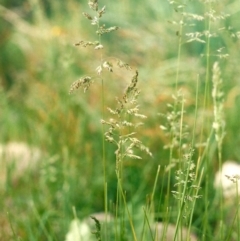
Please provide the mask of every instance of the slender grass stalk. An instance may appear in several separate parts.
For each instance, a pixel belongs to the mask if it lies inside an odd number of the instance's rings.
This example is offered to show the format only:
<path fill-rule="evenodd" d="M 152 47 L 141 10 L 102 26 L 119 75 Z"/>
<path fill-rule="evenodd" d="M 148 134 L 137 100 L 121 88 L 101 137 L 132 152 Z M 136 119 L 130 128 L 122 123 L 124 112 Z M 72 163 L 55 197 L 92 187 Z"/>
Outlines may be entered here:
<path fill-rule="evenodd" d="M 236 211 L 232 221 L 231 226 L 229 226 L 229 229 L 225 240 L 228 241 L 232 239 L 231 235 L 235 226 L 234 225 L 236 221 L 237 229 L 237 240 L 239 241 L 240 239 L 240 225 L 239 220 L 240 222 L 239 213 L 239 191 L 238 187 L 239 188 L 238 184 L 239 180 L 239 176 L 237 175 L 233 175 L 235 176 L 227 176 L 227 178 L 235 184 L 236 190 L 236 196 L 235 201 L 236 199 L 236 206 L 235 204 L 236 210 Z"/>
<path fill-rule="evenodd" d="M 38 221 L 41 229 L 46 237 L 48 241 L 52 241 L 55 239 L 51 236 L 53 235 L 49 233 L 48 230 L 45 225 L 41 217 L 41 216 L 35 206 L 34 202 L 32 200 L 31 205 L 32 209 L 34 214 Z"/>
<path fill-rule="evenodd" d="M 181 192 L 181 188 L 179 193 L 183 194 L 181 196 L 181 198 L 179 204 L 179 209 L 177 219 L 175 232 L 174 237 L 174 241 L 177 239 L 178 231 L 179 227 L 181 224 L 181 220 L 184 207 L 184 204 L 187 190 L 187 186 L 189 175 L 190 169 L 190 165 L 188 165 L 187 170 L 186 176 L 184 182 L 183 190 Z"/>
<path fill-rule="evenodd" d="M 158 167 L 154 183 L 153 190 L 151 194 L 151 198 L 150 203 L 149 210 L 153 212 L 154 210 L 153 211 L 154 203 L 154 198 L 156 190 L 158 180 L 160 172 L 161 167 L 159 164 Z"/>
<path fill-rule="evenodd" d="M 185 193 L 186 193 L 186 189 L 188 180 L 185 180 L 185 185 L 182 191 L 182 185 L 178 185 L 178 193 L 182 193 L 182 198 L 178 204 L 178 215 L 176 224 L 176 228 L 174 237 L 174 241 L 176 240 L 178 232 L 179 227 L 181 227 L 181 218 L 183 209 Z M 185 164 L 182 164 L 182 158 L 181 160 L 182 152 L 182 145 L 183 127 L 183 122 L 184 104 L 184 100 L 182 97 L 181 102 L 181 113 L 179 127 L 179 155 L 180 159 L 179 160 L 179 164 L 178 169 L 181 170 L 184 168 L 181 166 Z M 186 178 L 188 178 L 189 173 L 188 171 Z M 189 169 L 188 170 L 189 172 Z"/>
<path fill-rule="evenodd" d="M 106 161 L 106 155 L 105 140 L 104 136 L 105 130 L 103 123 L 102 126 L 102 155 L 103 175 L 103 180 L 104 200 L 104 206 L 105 218 L 104 233 L 105 238 L 107 238 L 107 224 L 108 206 L 108 198 L 107 183 L 107 179 L 106 166 L 107 168 Z M 103 74 L 104 73 L 100 72 L 101 86 L 101 119 L 105 119 L 105 90 L 104 83 Z M 97 26 L 97 30 L 100 31 L 101 27 L 101 18 L 102 17 L 98 16 Z M 102 67 L 103 63 L 103 56 L 102 49 L 100 49 L 100 64 Z M 102 45 L 101 36 L 101 34 L 98 34 L 98 41 L 100 46 Z"/>
<path fill-rule="evenodd" d="M 130 225 L 134 241 L 137 241 L 137 238 L 135 230 L 133 223 L 131 214 L 130 213 L 129 209 L 127 205 L 126 198 L 122 188 L 121 181 L 120 177 L 119 176 L 118 172 L 116 172 L 117 177 L 119 186 L 119 189 L 121 193 L 121 195 L 123 199 L 124 205 L 126 209 Z"/>
<path fill-rule="evenodd" d="M 204 85 L 205 83 L 204 90 L 204 94 L 203 109 L 205 110 L 208 106 L 209 102 L 209 98 L 210 98 L 209 94 L 210 86 L 209 88 L 210 68 L 210 47 L 211 39 L 210 35 L 211 31 L 211 21 L 210 17 L 207 18 L 206 29 L 207 32 L 206 37 L 206 47 L 205 54 L 206 62 L 205 69 L 206 71 L 205 76 L 205 80 Z M 200 143 L 203 143 L 203 135 L 204 125 L 202 124 L 200 138 Z M 212 8 L 211 5 L 211 1 L 209 1 L 209 5 L 207 7 L 205 4 L 205 8 L 208 8 L 204 11 L 206 12 L 210 12 Z M 203 151 L 201 146 L 199 150 L 199 155 L 201 156 Z M 203 115 L 202 123 L 207 123 L 206 122 L 205 117 Z"/>
<path fill-rule="evenodd" d="M 240 240 L 240 225 L 239 210 L 239 192 L 238 181 L 240 180 L 236 180 L 236 203 L 237 211 L 236 209 L 237 221 L 237 231 L 238 241 Z"/>
<path fill-rule="evenodd" d="M 222 183 L 222 179 L 220 179 L 220 188 L 219 192 L 220 196 L 220 235 L 221 233 L 220 239 L 223 240 L 224 235 L 223 218 L 223 192 Z M 222 172 L 222 145 L 219 141 L 218 144 L 218 152 L 219 168 L 221 174 Z"/>
<path fill-rule="evenodd" d="M 199 75 L 197 75 L 196 88 L 195 105 L 195 112 L 194 117 L 195 115 L 193 128 L 192 135 L 192 142 L 191 146 L 195 146 L 195 145 L 196 125 L 198 108 L 199 89 Z M 189 216 L 188 230 L 187 241 L 189 240 L 193 216 L 194 211 L 196 202 L 196 198 L 194 198 L 193 203 L 191 209 L 190 218 Z M 198 196 L 199 187 L 200 187 L 204 171 L 204 166 L 201 171 L 201 172 L 197 186 L 195 194 L 192 196 Z M 199 160 L 201 159 L 199 157 L 196 165 L 196 169 L 195 182 L 197 181 L 199 173 L 200 164 Z"/>
<path fill-rule="evenodd" d="M 206 65 L 205 70 L 206 68 L 205 81 L 204 95 L 203 108 L 204 110 L 207 109 L 209 101 L 209 85 L 210 65 L 210 45 L 211 41 L 210 37 L 211 25 L 211 19 L 207 17 L 207 25 L 206 29 L 208 33 L 206 37 L 206 49 L 205 53 L 206 59 Z M 209 199 L 208 201 L 209 191 L 209 185 L 207 184 L 205 190 L 204 196 L 205 208 L 204 221 L 203 228 L 203 232 L 202 236 L 204 241 L 206 236 L 205 235 L 207 230 L 208 222 L 207 220 L 209 219 L 208 214 L 208 207 Z M 209 182 L 209 159 L 210 158 L 206 157 L 206 163 L 205 161 L 206 169 L 206 183 L 210 183 Z M 203 143 L 203 135 L 204 125 L 209 121 L 204 118 L 203 116 L 200 138 L 200 143 Z M 208 6 L 205 5 L 206 10 L 204 11 L 207 12 L 211 10 L 211 1 L 210 1 Z M 202 147 L 200 147 L 199 151 L 199 155 L 202 156 L 203 152 Z M 206 152 L 204 153 L 207 153 L 208 147 L 209 142 L 207 142 L 207 146 L 205 148 Z"/>
<path fill-rule="evenodd" d="M 237 218 L 238 212 L 236 212 L 232 221 L 232 223 L 226 236 L 226 239 L 224 240 L 229 241 L 231 240 L 231 236 L 234 226 L 235 222 Z M 237 208 L 239 209 L 239 202 Z M 238 236 L 238 241 L 239 239 L 239 234 Z"/>
<path fill-rule="evenodd" d="M 151 239 L 153 241 L 154 241 L 154 238 L 151 227 L 151 219 L 149 222 L 149 218 L 147 212 L 148 212 L 145 207 L 143 207 L 144 215 L 144 227 L 146 222 L 150 233 Z M 140 240 L 144 240 L 144 231 L 143 229 L 142 239 Z"/>
<path fill-rule="evenodd" d="M 178 37 L 178 43 L 177 60 L 176 74 L 175 83 L 175 92 L 179 91 L 178 90 L 179 77 L 180 65 L 181 59 L 182 43 L 183 28 L 184 20 L 184 16 L 182 13 L 181 19 L 179 25 L 179 29 L 177 33 Z"/>
<path fill-rule="evenodd" d="M 115 240 L 120 240 L 120 233 L 118 223 L 117 221 L 119 217 L 119 207 L 118 209 L 120 200 L 119 193 L 121 192 L 117 191 L 116 203 L 115 212 L 115 219 L 116 221 L 114 227 L 115 225 Z"/>
<path fill-rule="evenodd" d="M 179 23 L 179 28 L 177 32 L 178 40 L 177 60 L 176 72 L 175 83 L 175 93 L 179 92 L 178 91 L 179 75 L 181 58 L 182 46 L 182 40 L 184 21 L 184 16 L 182 13 L 181 16 Z M 167 187 L 166 202 L 166 206 L 169 206 L 169 202 L 171 186 L 171 178 L 172 174 L 171 167 L 170 170 L 168 172 L 168 182 Z M 169 165 L 171 164 L 173 160 L 174 145 L 173 142 L 170 146 L 169 153 Z M 171 129 L 171 133 L 170 136 L 171 140 L 174 140 L 175 136 L 176 133 L 173 133 Z M 177 103 L 175 102 L 173 111 L 175 112 L 177 107 Z M 173 1 L 169 3 L 174 5 L 174 1 Z M 185 2 L 180 6 L 185 6 Z M 179 7 L 178 5 L 177 8 Z M 183 8 L 184 10 L 184 7 Z M 181 130 L 180 131 L 181 133 Z M 180 136 L 181 138 L 181 135 Z"/>
<path fill-rule="evenodd" d="M 106 165 L 106 155 L 105 140 L 104 136 L 105 130 L 103 123 L 102 125 L 102 156 L 103 174 L 103 181 L 104 199 L 104 205 L 105 219 L 105 223 L 107 224 L 108 206 L 108 200 L 107 183 Z M 105 102 L 104 95 L 105 97 L 104 88 L 104 81 L 101 77 L 101 96 L 102 102 L 101 100 L 102 112 L 102 119 L 106 118 L 105 117 L 104 111 L 105 107 Z M 107 231 L 107 225 L 105 225 L 105 231 L 104 229 L 105 235 L 106 238 Z M 102 60 L 101 61 L 102 63 Z"/>
<path fill-rule="evenodd" d="M 98 0 L 89 0 L 88 3 L 90 9 L 94 11 L 96 15 L 94 17 L 90 14 L 84 12 L 83 14 L 87 19 L 91 21 L 91 25 L 96 26 L 96 33 L 98 37 L 98 41 L 93 42 L 87 41 L 81 41 L 75 45 L 78 46 L 85 46 L 83 47 L 91 46 L 95 46 L 94 50 L 100 51 L 100 65 L 95 69 L 101 81 L 101 104 L 102 120 L 105 119 L 105 91 L 103 74 L 103 70 L 105 69 L 112 73 L 112 64 L 107 61 L 103 61 L 103 55 L 102 51 L 103 47 L 101 39 L 102 35 L 116 30 L 118 29 L 116 26 L 108 28 L 106 28 L 104 24 L 101 23 L 101 19 L 106 10 L 105 6 L 99 10 Z M 107 170 L 106 158 L 105 135 L 105 130 L 102 122 L 102 157 L 103 179 L 104 201 L 105 223 L 107 224 L 108 207 L 107 173 L 106 168 Z M 89 87 L 92 82 L 92 77 L 86 76 L 73 83 L 70 89 L 70 94 L 74 90 L 80 87 L 84 87 L 85 92 Z M 107 237 L 107 226 L 106 224 L 104 231 L 106 239 Z"/>
<path fill-rule="evenodd" d="M 150 227 L 149 220 L 149 215 L 151 221 L 155 218 L 150 215 L 154 215 L 154 198 L 156 190 L 158 180 L 160 172 L 160 166 L 159 164 L 155 178 L 153 189 L 153 190 L 150 197 L 150 202 L 148 206 L 147 205 L 147 209 L 145 208 L 143 208 L 145 216 L 144 221 L 142 233 L 141 238 L 142 236 L 141 240 L 145 239 L 144 238 L 145 228 L 146 220 L 152 237 L 153 239 L 153 235 Z"/>
<path fill-rule="evenodd" d="M 195 104 L 194 122 L 192 134 L 192 146 L 195 146 L 195 142 L 196 128 L 196 122 L 198 117 L 197 115 L 198 111 L 198 107 L 199 91 L 199 75 L 197 75 L 196 85 L 196 89 Z M 197 174 L 198 172 L 198 167 L 197 165 L 196 172 Z"/>
<path fill-rule="evenodd" d="M 190 236 L 191 227 L 193 218 L 193 215 L 195 207 L 196 202 L 196 198 L 194 198 L 193 203 L 191 210 L 191 212 L 189 220 L 188 229 L 188 233 L 187 237 L 188 237 L 187 241 L 189 240 Z M 204 168 L 201 171 L 201 172 L 198 182 L 195 194 L 194 195 L 194 196 L 198 196 L 199 187 L 201 186 L 202 178 L 203 178 Z M 196 174 L 197 174 L 197 166 L 196 168 Z M 197 175 L 196 175 L 196 179 L 197 179 Z"/>

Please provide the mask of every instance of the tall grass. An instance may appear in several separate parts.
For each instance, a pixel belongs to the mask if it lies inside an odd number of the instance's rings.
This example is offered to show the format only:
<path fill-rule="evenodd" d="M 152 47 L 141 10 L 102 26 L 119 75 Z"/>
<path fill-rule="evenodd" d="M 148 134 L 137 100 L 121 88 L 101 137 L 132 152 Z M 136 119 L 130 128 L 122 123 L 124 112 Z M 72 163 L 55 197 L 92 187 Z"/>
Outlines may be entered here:
<path fill-rule="evenodd" d="M 39 147 L 44 153 L 38 168 L 31 174 L 25 173 L 13 184 L 11 177 L 12 170 L 8 168 L 7 181 L 3 186 L 1 204 L 4 208 L 0 217 L 3 228 L 0 240 L 63 240 L 69 228 L 69 223 L 73 218 L 82 220 L 93 212 L 103 211 L 107 223 L 109 214 L 114 215 L 114 221 L 104 225 L 93 217 L 97 228 L 95 235 L 85 236 L 88 240 L 163 240 L 173 225 L 171 240 L 191 240 L 193 231 L 199 240 L 239 240 L 239 226 L 238 207 L 235 215 L 231 216 L 231 226 L 226 220 L 225 200 L 222 191 L 215 190 L 213 186 L 215 172 L 228 158 L 239 160 L 238 106 L 240 92 L 237 83 L 239 72 L 237 65 L 239 58 L 236 50 L 239 46 L 238 13 L 236 2 L 221 1 L 165 1 L 161 4 L 154 1 L 139 3 L 135 1 L 110 2 L 93 0 L 80 3 L 72 0 L 64 4 L 28 1 L 17 11 L 5 3 L 6 8 L 0 5 L 0 15 L 3 21 L 0 28 L 3 37 L 0 43 L 1 83 L 1 141 L 5 143 L 20 140 Z M 163 224 L 163 230 L 159 233 L 158 224 Z"/>

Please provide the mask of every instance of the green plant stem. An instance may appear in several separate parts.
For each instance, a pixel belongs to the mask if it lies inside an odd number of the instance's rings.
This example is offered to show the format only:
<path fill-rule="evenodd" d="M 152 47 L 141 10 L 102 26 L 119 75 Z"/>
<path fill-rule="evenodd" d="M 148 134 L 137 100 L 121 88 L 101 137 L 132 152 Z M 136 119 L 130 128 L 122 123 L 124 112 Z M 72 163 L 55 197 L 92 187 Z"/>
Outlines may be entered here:
<path fill-rule="evenodd" d="M 151 240 L 154 241 L 154 237 L 152 232 L 151 227 L 147 213 L 147 211 L 143 206 L 144 216 L 144 224 L 147 223 L 149 231 L 151 236 Z M 144 233 L 143 231 L 142 239 L 143 241 Z"/>
<path fill-rule="evenodd" d="M 180 21 L 180 25 L 178 33 L 178 44 L 177 65 L 176 75 L 175 84 L 175 91 L 176 93 L 178 89 L 179 77 L 180 64 L 181 58 L 182 42 L 183 27 L 184 19 L 184 15 L 182 15 L 182 17 Z"/>
<path fill-rule="evenodd" d="M 128 208 L 124 192 L 123 191 L 121 183 L 121 178 L 120 180 L 119 174 L 120 173 L 116 172 L 119 186 L 119 189 L 121 193 L 121 195 L 123 199 L 124 205 L 127 211 L 129 221 L 133 237 L 134 241 L 137 241 L 137 238 L 133 223 L 132 218 L 130 214 L 130 212 Z"/>
<path fill-rule="evenodd" d="M 240 222 L 239 215 L 239 194 L 238 181 L 239 181 L 237 178 L 236 183 L 236 203 L 237 211 L 236 209 L 237 221 L 237 231 L 238 241 L 240 240 L 240 224 L 239 220 Z"/>
<path fill-rule="evenodd" d="M 105 219 L 105 223 L 107 223 L 108 207 L 108 199 L 107 182 L 106 163 L 106 157 L 105 138 L 105 131 L 103 123 L 102 126 L 102 156 L 103 174 L 103 181 L 104 199 L 104 205 Z M 104 81 L 101 72 L 101 104 L 102 120 L 105 119 L 105 94 Z M 104 229 L 105 236 L 107 239 L 107 225 L 104 225 L 105 228 Z M 97 27 L 99 31 L 100 28 L 100 18 L 98 18 L 98 22 Z M 101 64 L 103 63 L 103 59 L 102 50 L 100 60 Z M 101 43 L 101 36 L 99 33 L 98 38 L 100 45 Z"/>
<path fill-rule="evenodd" d="M 182 192 L 182 186 L 180 185 L 178 185 L 178 193 L 182 193 L 182 198 L 178 204 L 178 216 L 176 225 L 176 229 L 174 237 L 174 241 L 175 241 L 176 238 L 178 233 L 178 227 L 181 226 L 180 222 L 181 222 L 180 218 L 182 215 L 182 213 L 184 205 L 184 198 L 186 190 L 187 184 L 187 180 L 185 180 L 185 183 L 183 193 Z M 179 134 L 180 138 L 179 143 L 179 158 L 180 156 L 179 165 L 179 170 L 183 169 L 182 168 L 182 163 L 181 159 L 182 153 L 182 140 L 183 126 L 183 122 L 184 104 L 184 99 L 182 99 L 181 106 L 181 111 L 180 124 L 179 129 L 180 127 Z M 189 166 L 188 168 L 188 172 L 186 178 L 186 179 L 188 178 L 189 170 Z"/>
<path fill-rule="evenodd" d="M 149 201 L 151 201 L 149 209 L 150 211 L 154 211 L 152 210 L 153 208 L 154 202 L 154 198 L 156 190 L 157 183 L 159 176 L 160 170 L 161 168 L 159 164 L 158 167 L 154 183 L 153 190 L 151 196 L 151 200 Z"/>
<path fill-rule="evenodd" d="M 188 230 L 187 241 L 189 240 L 190 236 L 191 226 L 192 224 L 193 214 L 196 202 L 196 198 L 194 198 L 193 203 L 191 210 L 191 212 L 188 226 Z M 197 186 L 198 187 L 200 187 L 201 184 L 204 171 L 204 167 L 201 172 Z M 197 188 L 195 194 L 193 195 L 197 196 L 199 191 L 199 188 Z M 197 179 L 197 174 L 196 177 Z"/>
<path fill-rule="evenodd" d="M 207 38 L 206 49 L 206 72 L 205 79 L 204 98 L 203 109 L 206 110 L 209 102 L 209 83 L 210 63 L 210 34 L 209 36 L 211 29 L 211 21 L 208 17 L 207 28 L 208 34 Z M 204 221 L 203 234 L 203 241 L 205 240 L 208 223 L 207 220 L 209 220 L 207 207 L 208 209 L 209 203 L 208 197 L 209 195 L 209 189 L 208 185 L 209 181 L 209 159 L 210 158 L 206 157 L 206 164 L 205 162 L 206 170 L 206 183 L 207 183 L 204 196 L 205 196 L 204 200 L 205 204 Z M 208 121 L 207 119 L 206 121 L 204 116 L 203 115 L 202 124 L 200 138 L 200 143 L 203 143 L 203 132 L 204 126 Z M 207 142 L 207 146 L 206 146 L 204 151 L 208 150 L 209 146 L 208 146 L 210 142 Z M 202 148 L 200 148 L 199 152 L 200 158 L 202 155 Z M 210 12 L 211 7 L 211 3 L 209 3 L 208 9 Z M 207 153 L 207 152 L 208 151 L 204 152 Z M 203 158 L 200 159 L 203 160 Z"/>
<path fill-rule="evenodd" d="M 33 212 L 33 213 L 38 221 L 39 223 L 39 225 L 42 230 L 48 241 L 52 241 L 53 239 L 52 235 L 49 233 L 41 217 L 41 216 L 35 206 L 34 201 L 31 201 L 31 205 Z"/>
<path fill-rule="evenodd" d="M 222 178 L 220 180 L 220 227 L 221 233 L 220 231 L 221 237 L 220 235 L 220 240 L 223 240 L 224 233 L 222 232 L 224 232 L 223 227 L 223 193 Z M 222 175 L 222 141 L 220 141 L 222 140 L 218 141 L 218 154 L 219 166 L 219 170 Z"/>
<path fill-rule="evenodd" d="M 175 87 L 175 93 L 177 93 L 178 88 L 179 76 L 180 64 L 181 58 L 182 42 L 183 24 L 184 20 L 184 16 L 182 15 L 180 22 L 178 34 L 178 43 L 177 66 L 176 70 Z M 168 180 L 167 189 L 166 202 L 167 208 L 169 205 L 169 201 L 171 185 L 171 167 L 168 173 Z M 169 165 L 171 164 L 173 157 L 173 145 L 171 145 L 169 155 Z M 173 133 L 171 133 L 171 139 L 173 139 Z M 175 103 L 174 110 L 176 109 L 176 105 Z"/>
<path fill-rule="evenodd" d="M 156 190 L 158 178 L 159 178 L 160 170 L 160 166 L 159 164 L 157 171 L 154 183 L 153 190 L 151 194 L 150 203 L 147 209 L 143 208 L 145 216 L 144 222 L 143 229 L 142 239 L 140 240 L 143 240 L 145 229 L 145 222 L 146 224 L 145 220 L 147 217 L 147 221 L 149 228 L 149 229 L 151 233 L 152 239 L 154 240 L 151 230 L 149 223 L 148 216 L 149 214 L 152 221 L 154 217 L 151 217 L 151 215 L 154 215 L 154 198 Z"/>
<path fill-rule="evenodd" d="M 186 195 L 187 187 L 188 180 L 189 176 L 190 169 L 190 165 L 188 165 L 187 170 L 186 177 L 184 181 L 184 185 L 182 193 L 182 196 L 180 200 L 179 209 L 176 225 L 176 231 L 175 229 L 174 240 L 172 241 L 175 241 L 177 237 L 178 231 L 181 221 L 181 219 L 184 207 L 184 199 Z"/>

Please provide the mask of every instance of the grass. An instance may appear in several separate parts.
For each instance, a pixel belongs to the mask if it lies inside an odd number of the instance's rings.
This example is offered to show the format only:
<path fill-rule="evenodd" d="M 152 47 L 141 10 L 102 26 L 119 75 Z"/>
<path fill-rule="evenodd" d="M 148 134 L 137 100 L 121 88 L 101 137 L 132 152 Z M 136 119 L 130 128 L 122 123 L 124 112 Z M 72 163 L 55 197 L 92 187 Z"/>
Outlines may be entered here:
<path fill-rule="evenodd" d="M 28 0 L 17 6 L 6 1 L 0 6 L 0 32 L 2 37 L 0 41 L 0 104 L 0 139 L 2 144 L 14 141 L 24 142 L 41 150 L 41 158 L 36 169 L 24 171 L 14 180 L 14 165 L 0 172 L 7 180 L 1 185 L 0 216 L 1 233 L 0 240 L 64 240 L 72 220 L 77 218 L 81 220 L 95 212 L 105 212 L 105 222 L 109 213 L 115 217 L 115 221 L 101 228 L 96 219 L 96 231 L 90 240 L 154 240 L 155 235 L 160 236 L 154 228 L 157 221 L 164 224 L 164 232 L 174 224 L 172 240 L 190 240 L 190 233 L 194 232 L 199 240 L 239 240 L 239 215 L 228 216 L 228 206 L 222 192 L 214 188 L 214 175 L 227 159 L 240 160 L 238 148 L 240 140 L 238 115 L 240 90 L 238 86 L 239 72 L 239 19 L 239 9 L 237 1 L 164 1 L 160 4 L 153 0 L 140 3 L 132 0 L 119 2 L 91 1 L 78 2 L 73 0 L 60 4 L 46 1 L 42 3 Z M 238 213 L 238 195 L 236 195 L 236 213 Z M 188 236 L 183 237 L 185 228 Z"/>

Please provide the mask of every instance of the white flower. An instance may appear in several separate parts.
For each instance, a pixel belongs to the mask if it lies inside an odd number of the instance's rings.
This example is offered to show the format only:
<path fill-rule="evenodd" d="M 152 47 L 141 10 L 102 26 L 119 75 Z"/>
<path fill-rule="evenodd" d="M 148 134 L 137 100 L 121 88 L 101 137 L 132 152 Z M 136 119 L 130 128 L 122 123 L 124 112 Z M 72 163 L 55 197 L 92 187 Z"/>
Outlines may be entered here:
<path fill-rule="evenodd" d="M 89 240 L 91 236 L 91 231 L 89 227 L 86 223 L 82 222 L 81 222 L 77 219 L 75 219 L 71 221 L 69 230 L 67 234 L 66 235 L 65 241 L 76 241 Z"/>

